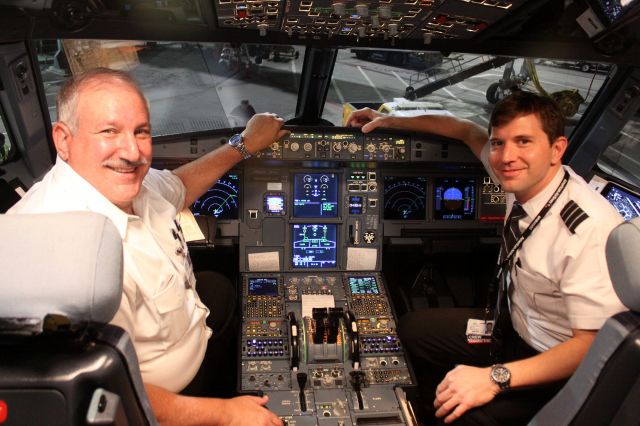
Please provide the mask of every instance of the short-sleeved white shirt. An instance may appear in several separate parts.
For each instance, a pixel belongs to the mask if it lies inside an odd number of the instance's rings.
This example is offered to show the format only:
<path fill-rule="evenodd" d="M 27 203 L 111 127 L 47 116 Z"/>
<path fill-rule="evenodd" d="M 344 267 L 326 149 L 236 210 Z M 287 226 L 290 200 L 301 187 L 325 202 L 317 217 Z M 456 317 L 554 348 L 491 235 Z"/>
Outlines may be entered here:
<path fill-rule="evenodd" d="M 93 211 L 104 215 L 114 222 L 123 240 L 124 272 L 123 295 L 119 309 L 111 322 L 125 329 L 132 338 L 144 381 L 178 393 L 193 379 L 201 364 L 211 332 L 204 321 L 210 311 L 200 302 L 195 289 L 195 281 L 185 242 L 175 220 L 178 211 L 182 208 L 186 191 L 180 179 L 171 172 L 151 169 L 145 178 L 140 192 L 133 202 L 134 215 L 128 215 L 108 200 L 59 157 L 54 166 L 8 213 L 39 213 L 73 211 Z"/>
<path fill-rule="evenodd" d="M 598 330 L 610 316 L 626 309 L 615 294 L 609 275 L 605 254 L 605 244 L 611 230 L 623 220 L 616 210 L 599 194 L 592 190 L 585 181 L 567 166 L 563 166 L 545 189 L 521 206 L 528 215 L 519 221 L 520 230 L 524 231 L 537 215 L 559 186 L 566 170 L 570 176 L 567 186 L 547 214 L 517 252 L 512 267 L 509 288 L 511 317 L 514 328 L 529 345 L 540 351 L 544 351 L 572 337 L 572 329 Z M 586 215 L 576 227 L 574 223 L 567 224 L 561 215 L 562 210 L 572 200 Z M 498 182 L 488 162 L 488 143 L 482 154 L 483 164 L 494 180 Z M 511 210 L 515 197 L 510 192 L 507 196 L 507 214 Z"/>

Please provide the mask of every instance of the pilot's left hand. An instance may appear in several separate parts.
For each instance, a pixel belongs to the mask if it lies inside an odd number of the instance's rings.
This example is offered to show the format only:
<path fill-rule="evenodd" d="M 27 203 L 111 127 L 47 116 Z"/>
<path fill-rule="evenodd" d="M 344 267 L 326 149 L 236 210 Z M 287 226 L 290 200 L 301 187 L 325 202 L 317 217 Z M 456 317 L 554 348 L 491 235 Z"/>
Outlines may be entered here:
<path fill-rule="evenodd" d="M 445 423 L 450 423 L 456 420 L 468 410 L 485 404 L 489 402 L 498 394 L 500 390 L 499 386 L 491 381 L 490 376 L 490 368 L 482 368 L 460 365 L 448 372 L 444 379 L 438 386 L 436 390 L 436 397 L 434 401 L 434 406 L 436 410 L 435 417 L 445 417 Z"/>
<path fill-rule="evenodd" d="M 248 122 L 245 129 L 242 134 L 246 148 L 252 155 L 266 148 L 275 141 L 291 133 L 287 130 L 283 130 L 284 120 L 276 114 L 270 113 L 255 114 Z"/>

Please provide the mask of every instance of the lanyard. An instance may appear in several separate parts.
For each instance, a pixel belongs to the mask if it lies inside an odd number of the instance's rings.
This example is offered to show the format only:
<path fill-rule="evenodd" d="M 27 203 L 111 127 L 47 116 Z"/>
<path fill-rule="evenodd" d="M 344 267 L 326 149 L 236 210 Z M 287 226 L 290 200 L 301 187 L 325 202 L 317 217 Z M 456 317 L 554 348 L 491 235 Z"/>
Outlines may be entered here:
<path fill-rule="evenodd" d="M 498 261 L 496 274 L 490 285 L 490 289 L 495 289 L 499 284 L 502 276 L 515 254 L 525 241 L 526 240 L 555 203 L 567 185 L 570 177 L 569 173 L 565 169 L 565 173 L 563 179 L 553 194 L 538 214 L 527 228 L 521 235 L 515 243 L 511 250 L 506 255 L 502 262 Z M 489 306 L 487 302 L 487 311 Z"/>

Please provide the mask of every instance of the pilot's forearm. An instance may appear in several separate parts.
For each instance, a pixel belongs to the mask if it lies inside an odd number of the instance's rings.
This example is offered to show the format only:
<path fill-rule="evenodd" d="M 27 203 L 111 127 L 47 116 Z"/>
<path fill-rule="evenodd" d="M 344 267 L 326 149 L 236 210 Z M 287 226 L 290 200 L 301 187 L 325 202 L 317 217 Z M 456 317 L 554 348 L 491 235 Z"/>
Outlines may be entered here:
<path fill-rule="evenodd" d="M 159 423 L 164 426 L 171 425 L 206 425 L 223 424 L 223 420 L 221 416 L 224 412 L 224 400 L 211 398 L 207 399 L 183 396 L 174 393 L 157 386 L 150 384 L 145 384 L 145 388 L 155 416 Z"/>
<path fill-rule="evenodd" d="M 429 114 L 415 117 L 389 117 L 393 128 L 418 132 L 436 134 L 455 139 L 461 140 L 469 147 L 476 157 L 480 158 L 481 152 L 488 140 L 488 131 L 470 120 L 459 118 L 454 116 L 436 115 Z"/>
<path fill-rule="evenodd" d="M 177 168 L 174 172 L 182 181 L 186 188 L 186 193 L 184 207 L 190 206 L 197 198 L 203 194 L 226 172 L 243 158 L 237 150 L 227 145 L 225 145 L 195 160 Z"/>
<path fill-rule="evenodd" d="M 163 425 L 192 426 L 228 426 L 237 425 L 268 426 L 282 426 L 282 421 L 272 412 L 263 406 L 268 402 L 268 397 L 242 396 L 229 399 L 190 397 L 176 394 L 154 385 L 144 384 L 155 416 L 159 423 Z"/>
<path fill-rule="evenodd" d="M 506 364 L 511 372 L 511 387 L 517 387 L 538 385 L 568 378 L 573 374 L 585 355 L 595 337 L 596 331 L 588 330 L 573 330 L 574 337 L 536 356 Z"/>

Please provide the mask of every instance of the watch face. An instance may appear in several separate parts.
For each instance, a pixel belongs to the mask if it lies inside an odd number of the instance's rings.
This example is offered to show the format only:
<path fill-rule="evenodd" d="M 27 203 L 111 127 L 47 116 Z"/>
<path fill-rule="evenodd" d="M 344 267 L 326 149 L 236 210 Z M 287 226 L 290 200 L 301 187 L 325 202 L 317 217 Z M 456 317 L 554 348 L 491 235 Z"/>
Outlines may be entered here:
<path fill-rule="evenodd" d="M 494 366 L 491 372 L 491 375 L 495 382 L 499 384 L 505 384 L 509 382 L 510 378 L 510 372 L 506 367 L 502 366 Z"/>
<path fill-rule="evenodd" d="M 242 140 L 240 134 L 233 134 L 235 135 L 231 136 L 228 142 L 231 146 L 235 146 Z"/>

